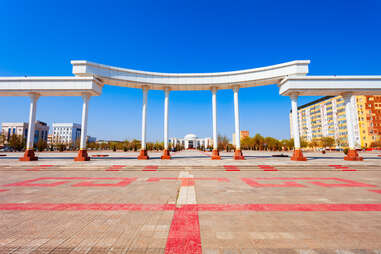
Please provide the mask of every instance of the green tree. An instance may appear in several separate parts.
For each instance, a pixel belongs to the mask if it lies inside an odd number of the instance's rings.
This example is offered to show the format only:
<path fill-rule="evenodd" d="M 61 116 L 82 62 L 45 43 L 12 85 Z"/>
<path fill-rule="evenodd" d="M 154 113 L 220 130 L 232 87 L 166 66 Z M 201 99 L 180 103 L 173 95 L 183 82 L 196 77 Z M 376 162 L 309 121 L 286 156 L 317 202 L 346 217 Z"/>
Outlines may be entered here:
<path fill-rule="evenodd" d="M 329 147 L 330 149 L 333 145 L 334 147 L 335 141 L 335 139 L 331 137 L 322 137 L 321 140 L 321 146 L 324 148 Z"/>
<path fill-rule="evenodd" d="M 229 144 L 229 141 L 227 137 L 226 136 L 218 135 L 217 139 L 218 141 L 218 150 L 226 150 L 227 152 L 227 148 Z"/>
<path fill-rule="evenodd" d="M 41 152 L 47 149 L 48 146 L 46 141 L 42 139 L 39 139 L 36 145 L 37 150 L 40 152 Z"/>
<path fill-rule="evenodd" d="M 22 151 L 25 147 L 25 140 L 22 136 L 18 135 L 12 135 L 9 140 L 9 147 L 13 149 L 14 150 L 18 151 Z"/>

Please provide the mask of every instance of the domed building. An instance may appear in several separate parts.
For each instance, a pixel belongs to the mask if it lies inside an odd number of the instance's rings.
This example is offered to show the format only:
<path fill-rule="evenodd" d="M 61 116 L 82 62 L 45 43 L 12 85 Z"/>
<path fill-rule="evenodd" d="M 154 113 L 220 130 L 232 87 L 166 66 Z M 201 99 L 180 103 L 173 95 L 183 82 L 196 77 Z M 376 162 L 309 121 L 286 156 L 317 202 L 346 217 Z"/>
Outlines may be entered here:
<path fill-rule="evenodd" d="M 169 143 L 173 146 L 179 145 L 183 145 L 185 148 L 186 149 L 195 149 L 203 147 L 207 148 L 208 147 L 213 145 L 213 140 L 210 138 L 199 138 L 194 134 L 188 134 L 183 137 L 185 138 L 171 138 L 169 139 Z"/>

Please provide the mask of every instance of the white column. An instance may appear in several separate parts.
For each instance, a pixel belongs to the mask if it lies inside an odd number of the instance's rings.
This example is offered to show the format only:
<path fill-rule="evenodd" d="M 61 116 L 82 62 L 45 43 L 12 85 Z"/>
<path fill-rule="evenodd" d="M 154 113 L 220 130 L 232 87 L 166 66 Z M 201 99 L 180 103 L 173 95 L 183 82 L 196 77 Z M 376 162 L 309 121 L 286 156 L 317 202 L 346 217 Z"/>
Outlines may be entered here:
<path fill-rule="evenodd" d="M 168 150 L 168 113 L 169 95 L 169 89 L 167 88 L 165 88 L 165 92 L 164 109 L 164 149 L 167 150 Z"/>
<path fill-rule="evenodd" d="M 80 150 L 86 150 L 87 148 L 86 141 L 87 135 L 87 131 L 88 113 L 88 104 L 91 96 L 87 94 L 83 94 L 85 95 L 82 95 L 83 101 L 82 115 L 81 132 L 80 146 Z"/>
<path fill-rule="evenodd" d="M 239 104 L 238 95 L 239 87 L 235 87 L 233 88 L 234 94 L 234 105 L 235 123 L 235 138 L 236 150 L 240 150 L 240 127 L 239 110 Z"/>
<path fill-rule="evenodd" d="M 355 150 L 355 140 L 353 123 L 354 119 L 353 118 L 351 98 L 353 96 L 350 94 L 344 94 L 343 97 L 345 102 L 346 120 L 347 128 L 348 136 L 347 134 L 348 141 L 348 145 L 350 150 Z"/>
<path fill-rule="evenodd" d="M 300 135 L 299 131 L 298 114 L 297 103 L 298 95 L 294 94 L 292 95 L 290 95 L 292 110 L 292 123 L 294 142 L 294 148 L 297 149 L 295 150 L 300 149 Z"/>
<path fill-rule="evenodd" d="M 214 87 L 211 89 L 212 93 L 212 106 L 213 124 L 213 149 L 216 150 L 218 149 L 217 126 L 217 120 L 216 103 L 216 91 L 217 91 L 216 87 Z"/>
<path fill-rule="evenodd" d="M 26 149 L 29 150 L 33 150 L 34 138 L 35 127 L 36 117 L 36 111 L 37 101 L 39 97 L 39 95 L 35 94 L 31 94 L 30 97 L 30 107 L 29 122 L 27 138 L 27 144 Z"/>
<path fill-rule="evenodd" d="M 142 113 L 142 131 L 141 148 L 142 150 L 146 150 L 146 118 L 147 100 L 148 89 L 149 88 L 145 87 L 143 89 L 143 96 Z"/>

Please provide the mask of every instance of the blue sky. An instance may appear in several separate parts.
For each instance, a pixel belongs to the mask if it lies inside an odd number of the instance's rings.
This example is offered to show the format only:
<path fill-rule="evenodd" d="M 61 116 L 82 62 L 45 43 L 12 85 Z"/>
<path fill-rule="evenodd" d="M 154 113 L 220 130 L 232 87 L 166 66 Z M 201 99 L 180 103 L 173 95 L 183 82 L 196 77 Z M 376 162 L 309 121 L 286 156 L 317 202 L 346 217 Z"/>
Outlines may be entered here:
<path fill-rule="evenodd" d="M 339 75 L 352 75 L 381 74 L 380 62 L 381 56 L 381 0 L 299 1 L 222 1 L 174 1 L 93 1 L 42 1 L 26 1 L 3 0 L 0 4 L 0 76 L 50 76 L 71 75 L 70 59 L 85 60 L 134 69 L 161 72 L 215 72 L 237 70 L 276 64 L 288 61 L 310 59 L 310 75 L 334 74 Z M 113 139 L 140 138 L 142 91 L 134 89 L 105 86 L 101 96 L 92 98 L 90 102 L 88 134 L 100 138 Z M 240 105 L 241 129 L 250 131 L 251 135 L 258 132 L 263 135 L 284 138 L 289 138 L 289 118 L 290 103 L 288 97 L 279 96 L 277 87 L 273 86 L 240 89 Z M 194 92 L 170 92 L 170 136 L 183 136 L 188 133 L 194 133 L 201 137 L 212 136 L 211 111 L 211 93 L 206 91 Z M 39 100 L 37 111 L 37 119 L 48 122 L 81 122 L 81 97 L 44 97 Z M 163 108 L 164 92 L 150 90 L 148 100 L 147 136 L 150 141 L 162 140 L 163 127 Z M 233 93 L 230 89 L 217 92 L 218 132 L 230 138 L 234 130 Z M 28 97 L 0 97 L 0 121 L 28 121 Z M 300 97 L 300 105 L 315 99 L 310 97 Z"/>

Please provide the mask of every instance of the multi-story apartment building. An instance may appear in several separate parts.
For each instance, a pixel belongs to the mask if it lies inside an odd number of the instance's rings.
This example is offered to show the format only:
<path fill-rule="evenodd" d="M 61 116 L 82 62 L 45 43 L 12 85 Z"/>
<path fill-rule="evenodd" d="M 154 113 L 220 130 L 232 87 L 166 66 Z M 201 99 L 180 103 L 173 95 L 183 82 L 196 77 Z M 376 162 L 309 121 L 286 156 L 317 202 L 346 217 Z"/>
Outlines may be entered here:
<path fill-rule="evenodd" d="M 240 130 L 240 140 L 245 139 L 243 138 L 249 137 L 249 131 L 242 130 L 241 132 Z M 232 136 L 232 143 L 235 147 L 235 133 L 233 133 Z"/>
<path fill-rule="evenodd" d="M 53 127 L 52 140 L 51 139 L 52 144 L 62 143 L 63 144 L 68 144 L 75 143 L 77 139 L 78 140 L 80 139 L 81 133 L 81 126 L 80 124 L 72 123 L 53 123 Z"/>
<path fill-rule="evenodd" d="M 327 137 L 331 137 L 335 139 L 339 146 L 345 146 L 347 142 L 347 125 L 345 111 L 344 99 L 340 96 L 334 97 L 324 97 L 307 104 L 298 107 L 298 115 L 300 136 L 306 140 L 309 141 L 316 138 Z M 354 133 L 356 141 L 356 145 L 358 148 L 365 147 L 370 147 L 372 143 L 381 141 L 381 96 L 352 96 L 352 102 L 354 115 L 353 116 Z M 291 132 L 291 137 L 293 137 L 292 128 L 290 128 Z M 290 125 L 291 123 L 291 114 L 290 112 Z"/>
<path fill-rule="evenodd" d="M 2 135 L 4 135 L 5 142 L 3 143 L 8 143 L 12 135 L 16 135 L 21 136 L 26 139 L 27 138 L 28 128 L 28 123 L 21 122 L 15 123 L 6 122 L 2 123 Z M 49 126 L 44 122 L 40 121 L 36 121 L 35 124 L 34 142 L 35 144 L 41 139 L 45 141 L 47 141 L 48 134 L 49 130 Z"/>

